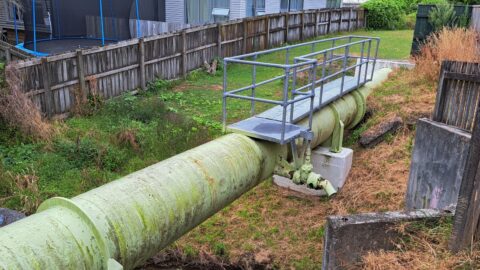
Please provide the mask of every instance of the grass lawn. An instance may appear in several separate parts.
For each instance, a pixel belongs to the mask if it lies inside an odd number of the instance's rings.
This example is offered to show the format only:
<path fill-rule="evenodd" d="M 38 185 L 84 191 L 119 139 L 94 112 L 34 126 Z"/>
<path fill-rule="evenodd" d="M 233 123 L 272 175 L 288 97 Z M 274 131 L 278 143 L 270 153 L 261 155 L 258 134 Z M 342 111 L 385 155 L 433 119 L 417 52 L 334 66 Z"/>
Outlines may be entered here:
<path fill-rule="evenodd" d="M 159 81 L 150 85 L 150 90 L 137 96 L 126 94 L 103 104 L 100 109 L 86 116 L 78 116 L 54 124 L 58 134 L 49 142 L 35 142 L 0 123 L 0 207 L 16 208 L 32 214 L 40 202 L 52 196 L 71 197 L 162 160 L 203 143 L 221 134 L 222 75 L 209 76 L 202 71 L 194 71 L 185 80 L 172 82 Z M 333 202 L 317 199 L 303 198 L 273 186 L 270 181 L 266 181 L 177 242 L 174 246 L 189 256 L 196 256 L 204 252 L 217 255 L 222 259 L 237 260 L 243 253 L 264 251 L 274 254 L 273 265 L 284 268 L 290 266 L 302 269 L 315 269 L 321 259 L 321 255 L 324 217 L 329 214 L 379 209 L 397 209 L 401 201 L 400 194 L 392 195 L 387 186 L 374 194 L 379 199 L 363 205 L 360 197 L 355 205 L 347 196 L 352 194 L 344 191 Z M 408 59 L 412 38 L 412 31 L 360 31 L 355 33 L 359 35 L 378 36 L 382 39 L 379 56 L 388 59 Z M 228 84 L 235 86 L 248 84 L 251 79 L 250 70 L 244 67 L 232 66 L 228 70 L 237 76 Z M 406 99 L 406 86 L 399 77 L 377 95 L 400 95 Z M 237 101 L 229 104 L 230 119 L 243 118 L 248 115 L 248 103 Z M 280 81 L 261 89 L 263 97 L 276 98 L 282 85 Z M 411 143 L 411 134 L 398 146 L 400 158 L 409 153 L 405 142 Z M 276 72 L 268 69 L 258 69 L 258 79 L 271 77 Z M 271 55 L 272 59 L 283 60 L 276 55 Z M 356 160 L 360 167 L 366 161 Z M 400 170 L 405 170 L 407 160 Z M 25 187 L 24 182 L 34 183 Z M 300 50 L 294 53 L 303 54 Z M 418 94 L 411 92 L 412 97 Z"/>

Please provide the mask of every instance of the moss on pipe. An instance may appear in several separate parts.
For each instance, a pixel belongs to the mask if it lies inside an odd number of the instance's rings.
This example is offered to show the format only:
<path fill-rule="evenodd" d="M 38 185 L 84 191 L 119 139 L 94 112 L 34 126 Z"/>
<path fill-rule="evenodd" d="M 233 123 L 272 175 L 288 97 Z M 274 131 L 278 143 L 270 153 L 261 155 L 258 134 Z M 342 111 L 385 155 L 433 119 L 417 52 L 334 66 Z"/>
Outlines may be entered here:
<path fill-rule="evenodd" d="M 287 147 L 253 139 L 237 134 L 230 134 L 151 166 L 71 199 L 53 199 L 45 202 L 40 208 L 40 212 L 25 219 L 0 229 L 0 269 L 106 269 L 114 264 L 110 259 L 116 260 L 126 269 L 132 269 L 226 206 L 273 174 L 274 167 L 278 157 L 287 155 Z M 315 134 L 313 145 L 318 145 L 327 140 L 333 132 L 334 118 L 332 109 L 328 107 L 314 114 L 313 130 Z M 350 94 L 334 102 L 342 120 L 347 125 L 354 120 L 357 112 L 356 100 Z M 389 71 L 381 71 L 376 73 L 374 81 L 384 81 Z M 371 90 L 363 90 L 376 84 L 370 84 L 358 92 L 367 96 Z"/>

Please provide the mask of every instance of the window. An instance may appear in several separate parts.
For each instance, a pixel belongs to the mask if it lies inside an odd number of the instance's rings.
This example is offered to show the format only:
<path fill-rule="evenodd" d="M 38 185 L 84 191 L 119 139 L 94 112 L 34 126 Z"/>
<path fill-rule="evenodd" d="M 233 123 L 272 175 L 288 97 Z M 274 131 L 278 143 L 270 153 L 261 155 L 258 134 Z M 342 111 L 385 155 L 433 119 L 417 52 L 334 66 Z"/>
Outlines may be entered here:
<path fill-rule="evenodd" d="M 296 11 L 303 10 L 303 0 L 281 0 L 281 12 Z"/>
<path fill-rule="evenodd" d="M 219 8 L 230 9 L 230 0 L 186 0 L 186 23 L 195 25 L 208 23 L 209 22 L 213 22 L 214 20 L 212 13 L 214 8 Z"/>
<path fill-rule="evenodd" d="M 5 4 L 5 6 L 7 9 L 7 19 L 10 21 L 14 21 L 16 18 L 17 22 L 18 23 L 24 22 L 23 21 L 23 13 L 21 9 L 19 8 L 15 8 L 16 5 L 9 1 L 5 0 L 4 0 Z"/>
<path fill-rule="evenodd" d="M 265 0 L 247 0 L 247 5 L 246 16 L 255 16 L 264 15 L 265 13 Z"/>
<path fill-rule="evenodd" d="M 330 8 L 340 8 L 341 6 L 342 1 L 338 0 L 327 0 L 327 6 L 325 7 Z"/>

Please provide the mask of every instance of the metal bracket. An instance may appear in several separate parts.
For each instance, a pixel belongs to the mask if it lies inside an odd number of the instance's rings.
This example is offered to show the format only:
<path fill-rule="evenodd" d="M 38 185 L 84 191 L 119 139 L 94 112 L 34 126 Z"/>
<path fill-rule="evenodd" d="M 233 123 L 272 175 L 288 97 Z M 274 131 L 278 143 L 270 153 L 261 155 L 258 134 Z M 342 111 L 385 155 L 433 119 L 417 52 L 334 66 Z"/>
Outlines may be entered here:
<path fill-rule="evenodd" d="M 330 104 L 329 107 L 331 108 L 335 118 L 335 124 L 333 132 L 327 146 L 331 147 L 330 148 L 330 151 L 334 153 L 338 153 L 342 151 L 343 145 L 344 132 L 345 126 L 343 122 L 340 118 L 340 115 L 337 109 L 334 104 Z"/>

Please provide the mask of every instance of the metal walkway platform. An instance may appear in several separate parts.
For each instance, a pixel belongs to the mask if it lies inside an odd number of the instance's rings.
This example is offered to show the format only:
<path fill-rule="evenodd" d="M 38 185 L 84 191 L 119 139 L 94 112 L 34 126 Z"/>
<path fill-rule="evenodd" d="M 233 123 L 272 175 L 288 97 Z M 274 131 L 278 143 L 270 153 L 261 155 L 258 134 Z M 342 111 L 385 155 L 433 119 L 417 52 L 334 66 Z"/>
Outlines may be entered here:
<path fill-rule="evenodd" d="M 378 52 L 379 38 L 355 36 L 345 36 L 300 44 L 224 59 L 223 125 L 224 123 L 224 130 L 243 134 L 255 138 L 283 144 L 289 143 L 300 137 L 308 140 L 311 136 L 312 116 L 314 111 L 317 111 L 352 91 L 359 88 L 372 79 Z M 228 89 L 227 81 L 228 77 L 227 65 L 235 64 L 248 65 L 252 67 L 252 84 L 232 90 Z M 251 107 L 251 117 L 233 124 L 227 125 L 227 98 L 234 98 L 250 101 Z M 274 82 L 281 81 L 283 85 L 282 100 L 265 99 L 256 97 L 256 90 L 261 86 Z M 283 69 L 284 75 L 257 82 L 257 66 L 264 68 Z M 258 61 L 258 57 L 279 52 L 285 52 L 285 64 L 272 63 Z M 255 102 L 273 104 L 277 106 L 255 115 Z M 311 53 L 297 56 L 292 55 L 292 50 L 301 47 L 311 48 Z M 309 117 L 309 127 L 304 127 L 295 124 L 306 117 Z M 329 48 L 324 48 L 327 43 L 331 44 Z M 316 50 L 317 46 L 324 49 Z M 305 73 L 308 77 L 305 83 Z M 317 78 L 318 73 L 322 74 Z"/>
<path fill-rule="evenodd" d="M 341 89 L 341 78 L 325 84 L 322 95 L 321 93 L 321 88 L 319 87 L 315 89 L 315 96 L 317 97 L 314 101 L 314 110 L 316 111 L 322 108 L 343 95 L 343 94 L 351 92 L 353 90 L 357 89 L 358 77 L 349 76 L 345 76 L 345 88 L 342 94 Z M 302 100 L 295 104 L 293 110 L 293 117 L 287 119 L 287 123 L 295 123 L 307 117 L 310 111 L 310 102 L 307 100 Z M 257 115 L 256 117 L 259 117 L 278 121 L 282 122 L 282 116 L 283 110 L 282 106 L 277 106 Z M 291 105 L 287 106 L 287 111 L 290 112 L 291 110 Z M 322 96 L 322 98 L 319 98 L 321 94 Z"/>
<path fill-rule="evenodd" d="M 245 135 L 255 138 L 265 140 L 276 142 L 282 141 L 282 134 L 278 131 L 282 129 L 282 122 L 259 117 L 252 117 L 228 126 L 228 130 L 234 132 Z M 288 143 L 300 137 L 307 136 L 309 129 L 305 127 L 286 123 L 285 128 L 283 142 Z"/>

